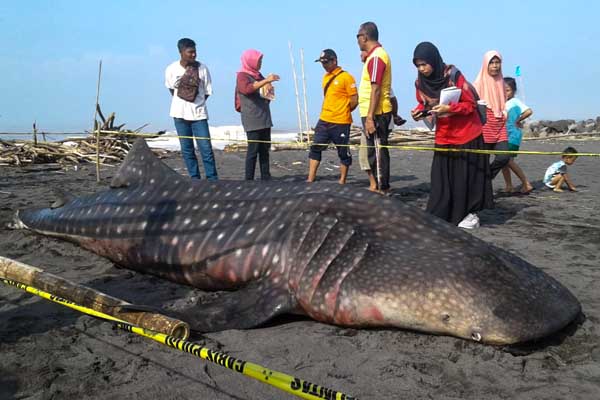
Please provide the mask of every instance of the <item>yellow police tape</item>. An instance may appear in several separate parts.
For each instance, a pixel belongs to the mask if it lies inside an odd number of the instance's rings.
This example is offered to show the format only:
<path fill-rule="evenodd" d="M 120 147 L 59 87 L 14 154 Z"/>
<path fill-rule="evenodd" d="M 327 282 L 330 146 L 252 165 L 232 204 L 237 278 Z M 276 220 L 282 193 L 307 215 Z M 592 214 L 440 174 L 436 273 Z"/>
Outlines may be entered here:
<path fill-rule="evenodd" d="M 142 328 L 116 318 L 110 315 L 78 305 L 73 302 L 25 284 L 12 280 L 2 278 L 2 282 L 43 298 L 89 315 L 114 322 L 117 327 L 150 339 L 183 352 L 188 353 L 262 382 L 301 398 L 312 400 L 318 399 L 337 400 L 356 400 L 356 398 L 334 390 L 282 373 L 264 367 L 256 364 L 238 359 L 223 353 L 211 350 L 192 342 Z"/>
<path fill-rule="evenodd" d="M 399 145 L 380 145 L 379 148 L 383 148 L 408 151 L 456 152 L 459 153 L 470 153 L 496 155 L 501 154 L 520 155 L 530 155 L 561 156 L 565 153 L 558 151 L 531 151 L 493 150 L 473 149 L 451 148 Z M 191 136 L 187 136 L 169 135 L 168 138 L 177 138 L 201 140 L 221 141 L 245 143 L 265 143 L 273 145 L 288 145 L 292 142 L 281 142 L 257 140 L 237 139 L 224 138 L 220 139 Z M 131 136 L 138 137 L 157 138 L 157 134 L 149 134 L 129 132 L 99 131 L 104 136 Z M 341 144 L 335 146 L 348 147 L 355 149 L 366 148 L 375 148 L 376 146 L 353 144 Z M 308 149 L 311 145 L 324 146 L 329 146 L 329 144 L 316 144 L 310 142 L 295 142 L 304 149 Z M 578 157 L 600 157 L 600 153 L 577 153 L 567 155 L 574 155 Z M 32 135 L 19 133 L 9 135 Z"/>

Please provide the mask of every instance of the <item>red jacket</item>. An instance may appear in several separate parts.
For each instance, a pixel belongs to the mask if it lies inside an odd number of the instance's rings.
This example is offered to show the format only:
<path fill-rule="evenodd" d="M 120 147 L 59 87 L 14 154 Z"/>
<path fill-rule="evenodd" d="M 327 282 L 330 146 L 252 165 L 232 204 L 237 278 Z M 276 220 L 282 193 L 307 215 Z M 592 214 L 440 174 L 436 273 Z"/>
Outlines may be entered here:
<path fill-rule="evenodd" d="M 477 110 L 477 105 L 475 99 L 468 86 L 464 77 L 460 74 L 455 85 L 462 89 L 460 98 L 458 103 L 452 104 L 450 110 L 453 114 L 437 118 L 435 137 L 435 143 L 442 145 L 459 145 L 468 143 L 482 134 L 482 125 Z M 422 93 L 418 88 L 417 84 L 416 98 L 419 103 L 416 110 L 425 110 L 425 101 L 427 101 L 427 110 L 438 103 L 433 101 Z M 446 72 L 449 73 L 449 67 Z"/>

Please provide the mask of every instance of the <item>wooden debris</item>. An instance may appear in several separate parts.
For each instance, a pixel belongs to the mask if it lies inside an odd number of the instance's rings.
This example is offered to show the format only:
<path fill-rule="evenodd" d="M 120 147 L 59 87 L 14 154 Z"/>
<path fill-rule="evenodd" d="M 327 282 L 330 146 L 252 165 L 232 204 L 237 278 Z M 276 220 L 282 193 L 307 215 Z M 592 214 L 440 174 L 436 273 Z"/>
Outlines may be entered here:
<path fill-rule="evenodd" d="M 92 163 L 96 161 L 96 141 L 92 135 L 85 138 L 68 139 L 58 142 L 38 142 L 37 145 L 30 141 L 6 141 L 0 140 L 0 164 L 20 166 L 34 164 L 57 163 L 64 166 L 82 163 Z M 106 165 L 120 164 L 129 151 L 135 138 L 122 139 L 111 137 L 100 137 L 100 163 Z M 158 157 L 163 157 L 168 151 L 160 149 L 152 149 Z"/>

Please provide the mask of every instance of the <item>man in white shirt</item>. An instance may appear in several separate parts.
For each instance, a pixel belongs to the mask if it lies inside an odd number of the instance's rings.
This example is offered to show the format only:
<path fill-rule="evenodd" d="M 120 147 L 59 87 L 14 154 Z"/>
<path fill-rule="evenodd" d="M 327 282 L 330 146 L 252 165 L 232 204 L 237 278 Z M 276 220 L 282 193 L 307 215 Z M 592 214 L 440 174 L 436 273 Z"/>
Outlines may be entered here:
<path fill-rule="evenodd" d="M 212 93 L 212 89 L 210 73 L 205 65 L 196 61 L 196 48 L 194 40 L 186 38 L 178 40 L 178 47 L 180 55 L 180 60 L 174 62 L 165 69 L 165 85 L 169 90 L 172 96 L 170 111 L 170 116 L 174 118 L 175 127 L 180 141 L 182 156 L 189 174 L 194 179 L 201 179 L 192 136 L 195 138 L 201 155 L 207 179 L 212 180 L 218 179 L 215 161 L 210 138 L 206 100 Z"/>

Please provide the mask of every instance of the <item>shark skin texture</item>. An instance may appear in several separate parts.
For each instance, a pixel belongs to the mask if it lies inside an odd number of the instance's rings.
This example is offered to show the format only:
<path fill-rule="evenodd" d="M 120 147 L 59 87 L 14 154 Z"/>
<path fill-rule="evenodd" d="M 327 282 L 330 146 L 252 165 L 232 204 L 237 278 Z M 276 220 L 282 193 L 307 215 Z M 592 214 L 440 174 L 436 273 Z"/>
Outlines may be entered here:
<path fill-rule="evenodd" d="M 571 323 L 581 312 L 581 305 L 570 291 L 549 275 L 519 257 L 489 244 L 415 207 L 366 191 L 338 184 L 191 180 L 173 171 L 154 155 L 142 139 L 134 145 L 108 189 L 95 194 L 57 201 L 51 208 L 22 210 L 17 213 L 15 222 L 18 227 L 70 241 L 109 259 L 121 266 L 205 290 L 228 290 L 214 300 L 182 310 L 180 315 L 195 331 L 205 332 L 256 327 L 282 313 L 300 313 L 322 322 L 347 327 L 392 327 L 457 337 L 489 344 L 502 345 L 533 341 L 550 335 Z"/>

